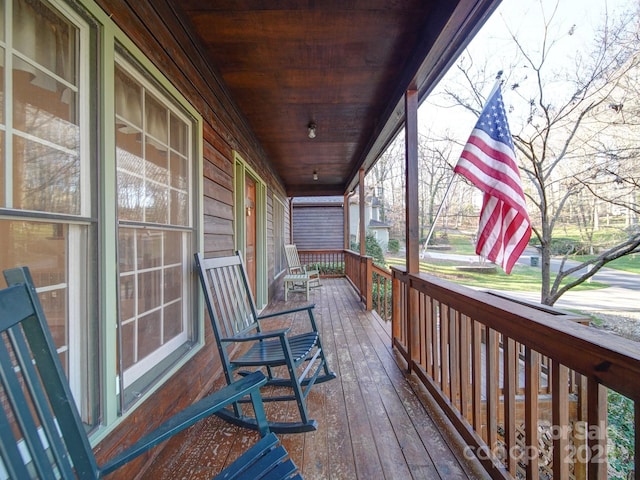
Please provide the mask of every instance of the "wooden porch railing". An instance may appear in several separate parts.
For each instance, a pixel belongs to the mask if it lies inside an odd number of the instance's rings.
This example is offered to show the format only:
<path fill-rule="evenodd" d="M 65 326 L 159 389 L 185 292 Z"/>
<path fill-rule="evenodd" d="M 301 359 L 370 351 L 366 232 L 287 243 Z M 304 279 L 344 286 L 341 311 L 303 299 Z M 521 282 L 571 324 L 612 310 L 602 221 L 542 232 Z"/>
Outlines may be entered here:
<path fill-rule="evenodd" d="M 345 275 L 345 251 L 341 249 L 334 249 L 332 250 L 299 250 L 298 253 L 301 263 L 301 264 L 310 266 L 311 268 L 319 270 L 322 277 L 340 277 Z"/>
<path fill-rule="evenodd" d="M 372 310 L 372 277 L 371 273 L 373 265 L 372 257 L 362 256 L 355 252 L 350 250 L 345 250 L 345 273 L 347 278 L 355 289 L 368 310 Z"/>
<path fill-rule="evenodd" d="M 392 317 L 392 299 L 393 295 L 392 288 L 392 277 L 391 272 L 372 263 L 372 269 L 371 273 L 372 277 L 372 289 L 370 294 L 372 298 L 372 308 L 386 321 L 391 321 Z"/>
<path fill-rule="evenodd" d="M 366 256 L 362 257 L 356 252 L 349 250 L 300 250 L 298 253 L 302 263 L 320 271 L 320 275 L 324 277 L 337 276 L 346 276 L 356 291 L 368 310 L 374 309 L 386 322 L 391 320 L 392 277 L 391 272 L 374 264 L 371 257 Z"/>
<path fill-rule="evenodd" d="M 558 317 L 550 310 L 538 309 L 484 292 L 478 292 L 425 274 L 411 275 L 395 267 L 393 271 L 393 309 L 392 332 L 394 345 L 407 361 L 408 368 L 416 374 L 438 402 L 468 444 L 468 454 L 476 456 L 494 478 L 513 478 L 596 479 L 607 478 L 607 388 L 629 397 L 634 404 L 635 418 L 628 420 L 637 432 L 640 425 L 640 385 L 636 380 L 640 374 L 640 350 L 635 342 Z M 639 441 L 634 442 L 635 474 L 638 479 Z"/>

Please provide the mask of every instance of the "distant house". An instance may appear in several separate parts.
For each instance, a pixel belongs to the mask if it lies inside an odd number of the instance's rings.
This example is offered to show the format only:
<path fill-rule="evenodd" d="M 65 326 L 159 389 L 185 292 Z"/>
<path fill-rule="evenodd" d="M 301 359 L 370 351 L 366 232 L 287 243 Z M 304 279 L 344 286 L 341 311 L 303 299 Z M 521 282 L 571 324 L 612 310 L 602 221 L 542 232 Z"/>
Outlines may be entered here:
<path fill-rule="evenodd" d="M 343 248 L 344 236 L 344 196 L 331 196 L 329 197 L 297 197 L 292 200 L 292 233 L 293 241 L 300 250 L 329 249 L 338 249 Z M 365 223 L 366 233 L 374 236 L 385 252 L 388 245 L 391 226 L 387 223 L 380 220 L 381 203 L 376 196 L 367 196 L 365 200 Z M 359 205 L 357 195 L 349 199 L 349 233 L 350 243 L 357 243 L 359 239 Z"/>
<path fill-rule="evenodd" d="M 383 251 L 387 250 L 391 225 L 381 220 L 381 209 L 382 205 L 378 197 L 371 195 L 365 196 L 364 217 L 364 221 L 366 233 L 372 235 L 378 242 Z M 350 228 L 350 242 L 359 242 L 359 205 L 358 196 L 353 196 L 350 200 L 349 210 Z"/>
<path fill-rule="evenodd" d="M 299 250 L 313 250 L 340 249 L 344 248 L 344 212 L 343 208 L 344 196 L 321 196 L 319 197 L 297 197 L 292 199 L 292 240 L 297 246 Z"/>

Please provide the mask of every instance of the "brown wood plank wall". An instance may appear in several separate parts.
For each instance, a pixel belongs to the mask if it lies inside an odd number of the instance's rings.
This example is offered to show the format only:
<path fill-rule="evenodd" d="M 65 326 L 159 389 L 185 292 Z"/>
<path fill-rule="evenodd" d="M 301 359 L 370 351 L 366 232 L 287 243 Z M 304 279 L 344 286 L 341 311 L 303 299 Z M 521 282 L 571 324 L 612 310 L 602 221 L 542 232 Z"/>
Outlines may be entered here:
<path fill-rule="evenodd" d="M 204 251 L 206 256 L 218 256 L 232 253 L 234 248 L 233 207 L 233 150 L 238 151 L 267 184 L 268 214 L 272 212 L 271 197 L 276 194 L 285 199 L 285 191 L 263 150 L 221 81 L 185 28 L 184 20 L 177 17 L 169 0 L 97 0 L 98 4 L 162 73 L 167 77 L 203 117 L 203 141 Z M 102 461 L 136 440 L 171 414 L 194 401 L 210 388 L 213 380 L 220 372 L 220 364 L 212 345 L 213 339 L 210 325 L 205 321 L 206 347 L 147 401 L 142 405 L 95 448 L 98 460 Z M 133 478 L 144 462 L 149 461 L 157 452 L 142 457 L 118 471 L 114 478 Z M 273 231 L 268 233 L 269 276 L 273 276 Z M 273 226 L 268 218 L 268 226 Z"/>

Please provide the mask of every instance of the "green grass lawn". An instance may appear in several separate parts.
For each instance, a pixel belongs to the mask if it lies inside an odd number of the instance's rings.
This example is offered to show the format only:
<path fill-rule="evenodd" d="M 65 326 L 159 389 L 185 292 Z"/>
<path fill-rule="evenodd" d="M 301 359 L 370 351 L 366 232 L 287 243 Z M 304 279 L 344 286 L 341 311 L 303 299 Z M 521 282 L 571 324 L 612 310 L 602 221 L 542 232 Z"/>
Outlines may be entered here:
<path fill-rule="evenodd" d="M 498 267 L 496 273 L 478 273 L 461 271 L 454 268 L 463 264 L 454 261 L 429 259 L 429 261 L 420 261 L 420 272 L 428 273 L 466 286 L 480 287 L 495 290 L 524 291 L 539 292 L 541 287 L 541 281 L 540 268 L 521 265 L 516 265 L 509 276 Z M 608 287 L 600 282 L 582 283 L 576 290 L 588 290 Z M 390 266 L 405 265 L 405 258 L 388 257 L 386 262 Z"/>
<path fill-rule="evenodd" d="M 640 254 L 635 254 L 627 255 L 608 263 L 606 267 L 628 272 L 633 273 L 640 274 Z M 592 258 L 596 258 L 593 256 L 572 256 L 571 259 L 578 261 L 585 261 Z"/>
<path fill-rule="evenodd" d="M 454 269 L 458 262 L 444 261 L 439 261 L 431 259 L 427 262 L 421 262 L 420 270 L 464 285 L 497 289 L 519 291 L 540 291 L 540 267 L 529 267 L 517 264 L 511 275 L 507 275 L 498 267 L 498 274 L 487 274 L 464 272 Z M 438 244 L 446 243 L 451 248 L 447 250 L 437 250 L 443 253 L 450 253 L 466 255 L 475 255 L 475 246 L 470 235 L 454 234 L 448 234 L 446 240 L 439 239 Z M 623 257 L 607 264 L 606 267 L 628 272 L 640 274 L 640 254 L 631 254 Z M 608 287 L 608 285 L 596 282 L 582 284 L 574 289 L 585 290 Z M 404 265 L 404 258 L 388 258 L 389 265 Z M 581 262 L 593 258 L 593 256 L 573 256 L 569 259 Z M 567 238 L 573 239 L 572 232 L 566 231 Z M 609 233 L 602 233 L 603 239 Z"/>

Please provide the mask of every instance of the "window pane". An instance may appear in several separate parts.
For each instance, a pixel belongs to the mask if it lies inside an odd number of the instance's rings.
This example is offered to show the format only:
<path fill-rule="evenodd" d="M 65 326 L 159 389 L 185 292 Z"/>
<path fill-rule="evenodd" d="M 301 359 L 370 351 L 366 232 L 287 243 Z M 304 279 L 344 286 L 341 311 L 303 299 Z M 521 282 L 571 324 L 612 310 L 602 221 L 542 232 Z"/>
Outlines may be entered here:
<path fill-rule="evenodd" d="M 172 149 L 184 156 L 187 156 L 188 142 L 188 125 L 171 113 L 170 124 L 170 130 L 171 138 L 170 145 Z"/>
<path fill-rule="evenodd" d="M 168 157 L 166 149 L 159 145 L 148 136 L 145 146 L 145 157 L 148 162 L 146 165 L 147 170 L 146 173 L 147 177 L 156 182 L 164 184 L 168 184 Z"/>
<path fill-rule="evenodd" d="M 127 122 L 116 122 L 120 126 L 126 126 L 128 122 L 132 124 L 138 128 L 142 128 L 142 87 L 138 84 L 120 69 L 116 69 L 115 82 L 115 100 L 116 114 Z"/>
<path fill-rule="evenodd" d="M 60 146 L 74 151 L 78 149 L 79 138 L 76 93 L 69 89 L 49 75 L 36 69 L 38 81 L 34 80 L 33 73 L 25 70 L 30 67 L 23 61 L 14 56 L 14 66 L 13 85 L 14 91 L 13 118 L 14 128 Z"/>
<path fill-rule="evenodd" d="M 76 28 L 71 25 L 43 3 L 24 0 L 18 0 L 13 2 L 13 15 L 14 48 L 39 65 L 72 84 L 76 84 Z M 38 82 L 37 74 L 32 72 L 34 76 L 33 81 Z"/>
<path fill-rule="evenodd" d="M 174 225 L 182 225 L 187 226 L 189 219 L 189 213 L 188 195 L 184 193 L 178 192 L 174 190 L 171 193 L 171 218 L 170 223 Z"/>
<path fill-rule="evenodd" d="M 164 263 L 166 265 L 178 265 L 183 261 L 182 240 L 183 235 L 181 232 L 171 231 L 167 231 L 165 234 Z"/>
<path fill-rule="evenodd" d="M 73 343 L 72 330 L 86 342 L 85 348 L 90 348 L 95 355 L 95 324 L 91 322 L 92 318 L 87 305 L 78 306 L 78 284 L 86 284 L 87 272 L 79 265 L 73 269 L 82 278 L 71 278 L 69 265 L 75 260 L 67 254 L 71 251 L 77 252 L 79 244 L 88 244 L 89 227 L 65 225 L 61 223 L 41 222 L 21 220 L 0 220 L 0 271 L 10 268 L 25 266 L 29 268 L 38 292 L 52 336 L 67 376 L 77 392 L 81 392 L 86 402 L 81 402 L 83 418 L 87 423 L 93 424 L 97 419 L 94 413 L 98 378 L 97 356 L 89 354 L 80 362 L 79 347 Z M 86 286 L 82 290 L 83 298 L 94 297 L 90 287 Z M 71 318 L 71 310 L 75 310 L 73 324 Z M 75 362 L 71 363 L 71 358 L 76 358 Z"/>
<path fill-rule="evenodd" d="M 14 137 L 13 207 L 19 209 L 76 215 L 80 213 L 80 160 L 78 155 L 70 154 L 30 140 Z"/>
<path fill-rule="evenodd" d="M 164 224 L 168 224 L 168 207 L 169 203 L 168 194 L 168 188 L 162 185 L 148 181 L 146 182 L 145 189 L 145 196 L 144 200 L 145 214 L 145 218 L 146 222 Z"/>
<path fill-rule="evenodd" d="M 124 368 L 126 369 L 132 366 L 135 362 L 135 350 L 136 342 L 135 329 L 136 323 L 132 321 L 122 325 L 121 329 L 122 331 L 122 341 L 121 339 L 122 350 L 121 354 Z"/>
<path fill-rule="evenodd" d="M 161 311 L 155 311 L 147 315 L 141 317 L 138 323 L 138 358 L 143 359 L 153 352 L 159 347 L 161 346 Z"/>
<path fill-rule="evenodd" d="M 15 0 L 13 4 L 13 47 L 18 54 L 12 54 L 13 69 L 12 74 L 13 95 L 10 106 L 13 130 L 13 172 L 12 199 L 4 199 L 9 207 L 27 210 L 76 215 L 81 213 L 80 137 L 78 107 L 78 75 L 76 62 L 78 29 L 43 3 L 24 0 Z"/>
<path fill-rule="evenodd" d="M 168 306 L 165 310 L 164 332 L 165 342 L 179 335 L 183 332 L 184 325 L 181 320 L 182 314 L 182 302 L 178 301 Z"/>
<path fill-rule="evenodd" d="M 177 346 L 190 342 L 187 332 L 187 320 L 190 316 L 185 316 L 184 306 L 189 304 L 189 291 L 184 276 L 186 246 L 190 243 L 190 233 L 152 228 L 119 227 L 120 287 L 121 354 L 125 373 L 125 382 L 128 386 L 144 373 L 139 367 L 168 345 L 168 354 L 176 348 L 170 344 L 173 340 L 183 338 Z M 151 367 L 158 362 L 151 360 Z"/>
<path fill-rule="evenodd" d="M 145 95 L 145 108 L 146 130 L 154 139 L 166 147 L 168 143 L 168 110 L 158 101 L 149 95 Z"/>
<path fill-rule="evenodd" d="M 171 178 L 171 183 L 170 183 L 173 188 L 184 190 L 188 189 L 188 177 L 189 173 L 188 168 L 188 163 L 187 159 L 172 152 L 171 157 L 171 166 L 170 170 Z"/>
<path fill-rule="evenodd" d="M 4 0 L 0 0 L 0 25 L 4 26 L 5 18 L 5 4 Z M 5 41 L 4 28 L 0 28 L 0 41 Z"/>

